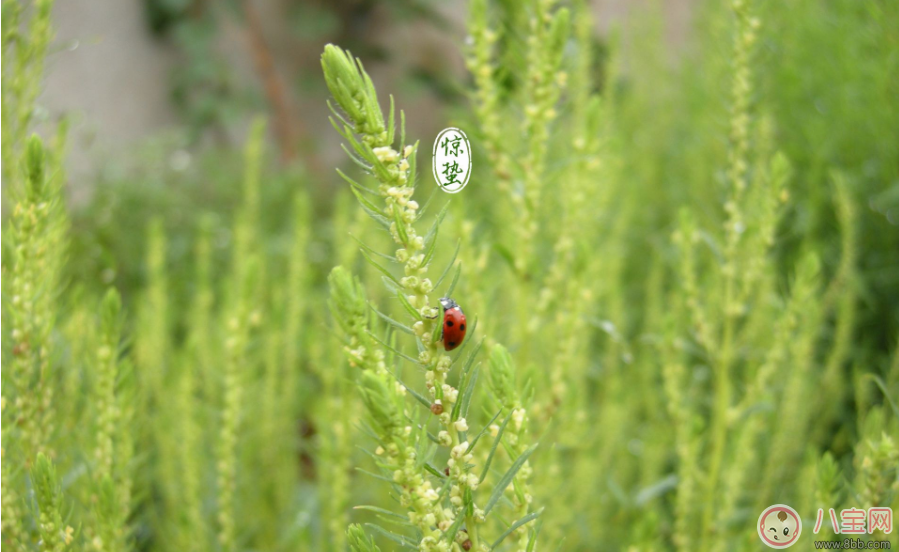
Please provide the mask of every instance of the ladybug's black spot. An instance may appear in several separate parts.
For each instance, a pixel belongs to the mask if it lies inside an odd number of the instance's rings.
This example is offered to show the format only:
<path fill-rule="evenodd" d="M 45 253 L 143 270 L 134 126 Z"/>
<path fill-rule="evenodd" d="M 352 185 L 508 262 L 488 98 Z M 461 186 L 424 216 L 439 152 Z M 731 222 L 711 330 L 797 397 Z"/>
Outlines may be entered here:
<path fill-rule="evenodd" d="M 448 345 L 449 345 L 450 348 L 455 347 L 456 343 L 452 341 L 450 341 Z"/>
<path fill-rule="evenodd" d="M 464 323 L 460 325 L 460 329 L 461 331 L 465 331 L 465 325 Z"/>
<path fill-rule="evenodd" d="M 451 320 L 447 320 L 446 322 L 446 326 L 448 327 L 452 327 L 453 326 L 453 322 Z"/>

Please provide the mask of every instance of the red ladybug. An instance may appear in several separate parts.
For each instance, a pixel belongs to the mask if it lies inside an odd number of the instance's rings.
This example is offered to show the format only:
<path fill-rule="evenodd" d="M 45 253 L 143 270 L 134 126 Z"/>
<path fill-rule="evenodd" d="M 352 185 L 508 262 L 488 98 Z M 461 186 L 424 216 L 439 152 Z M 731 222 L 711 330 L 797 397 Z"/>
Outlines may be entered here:
<path fill-rule="evenodd" d="M 466 331 L 466 318 L 462 310 L 456 302 L 450 298 L 441 298 L 440 301 L 444 311 L 443 334 L 443 341 L 445 350 L 450 351 L 461 345 L 465 337 Z"/>

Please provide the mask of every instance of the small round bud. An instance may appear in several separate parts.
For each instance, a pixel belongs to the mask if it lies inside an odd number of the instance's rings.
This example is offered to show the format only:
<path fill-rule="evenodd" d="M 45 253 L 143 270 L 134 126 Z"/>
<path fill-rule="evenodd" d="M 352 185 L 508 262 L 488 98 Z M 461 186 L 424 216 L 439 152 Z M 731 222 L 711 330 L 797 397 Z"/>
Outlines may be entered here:
<path fill-rule="evenodd" d="M 447 431 L 439 431 L 437 438 L 439 444 L 443 446 L 448 446 L 446 447 L 452 446 L 452 439 Z"/>
<path fill-rule="evenodd" d="M 441 372 L 447 372 L 451 366 L 452 362 L 452 358 L 446 355 L 442 355 L 438 361 L 436 369 Z"/>
<path fill-rule="evenodd" d="M 433 289 L 433 285 L 430 279 L 425 278 L 421 280 L 420 289 L 424 294 L 430 293 Z"/>
<path fill-rule="evenodd" d="M 406 289 L 413 290 L 418 287 L 420 283 L 420 279 L 415 276 L 406 276 L 401 279 L 400 282 Z"/>

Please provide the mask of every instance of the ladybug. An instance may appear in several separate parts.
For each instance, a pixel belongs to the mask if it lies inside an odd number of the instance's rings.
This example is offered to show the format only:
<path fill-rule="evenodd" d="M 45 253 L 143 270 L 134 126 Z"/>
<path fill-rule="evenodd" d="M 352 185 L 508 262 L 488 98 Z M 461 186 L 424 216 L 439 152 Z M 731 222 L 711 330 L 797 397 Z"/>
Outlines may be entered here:
<path fill-rule="evenodd" d="M 466 318 L 460 306 L 451 298 L 441 298 L 440 302 L 443 308 L 444 312 L 442 339 L 444 344 L 445 350 L 450 351 L 461 345 L 465 337 L 466 331 Z"/>

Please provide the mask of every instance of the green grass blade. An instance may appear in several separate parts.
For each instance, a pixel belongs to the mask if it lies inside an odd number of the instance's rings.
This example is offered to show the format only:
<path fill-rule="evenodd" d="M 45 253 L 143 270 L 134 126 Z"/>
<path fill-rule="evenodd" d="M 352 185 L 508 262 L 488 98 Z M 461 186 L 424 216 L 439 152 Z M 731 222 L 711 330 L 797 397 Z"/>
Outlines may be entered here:
<path fill-rule="evenodd" d="M 544 509 L 542 509 L 536 512 L 533 512 L 523 517 L 514 523 L 490 546 L 490 550 L 496 549 L 503 541 L 510 534 L 520 527 L 538 518 L 542 513 Z"/>
<path fill-rule="evenodd" d="M 496 437 L 489 453 L 481 476 L 479 481 L 483 482 L 488 473 L 497 449 L 501 441 L 504 431 L 512 416 L 511 410 L 508 415 L 500 427 Z"/>
<path fill-rule="evenodd" d="M 414 334 L 413 330 L 407 326 L 391 318 L 385 314 L 381 313 L 377 308 L 370 304 L 370 308 L 380 317 L 386 322 L 397 329 L 411 335 L 415 335 Z"/>
<path fill-rule="evenodd" d="M 480 439 L 486 432 L 493 423 L 498 417 L 501 413 L 501 410 L 500 410 L 485 424 L 481 430 L 470 443 L 466 453 L 467 454 L 472 450 Z"/>
<path fill-rule="evenodd" d="M 538 443 L 535 443 L 521 454 L 503 476 L 494 488 L 493 492 L 484 509 L 485 515 L 489 513 L 500 499 L 508 485 L 511 484 L 514 477 L 529 457 L 538 447 Z"/>
<path fill-rule="evenodd" d="M 378 533 L 404 547 L 413 550 L 418 550 L 418 543 L 414 542 L 406 536 L 391 532 L 377 525 L 366 523 L 364 526 Z"/>

